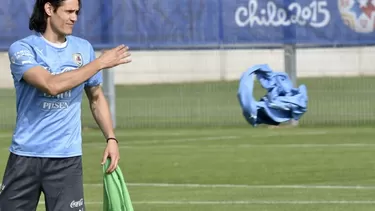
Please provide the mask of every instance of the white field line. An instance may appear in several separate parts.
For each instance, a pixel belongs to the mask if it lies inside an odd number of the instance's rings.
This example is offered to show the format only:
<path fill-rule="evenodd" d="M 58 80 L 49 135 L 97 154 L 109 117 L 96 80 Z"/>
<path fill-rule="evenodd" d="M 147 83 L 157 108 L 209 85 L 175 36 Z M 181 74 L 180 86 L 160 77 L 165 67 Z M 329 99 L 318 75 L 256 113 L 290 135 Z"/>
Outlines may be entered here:
<path fill-rule="evenodd" d="M 339 133 L 340 134 L 355 134 L 359 132 L 353 130 L 343 131 L 322 131 L 324 130 L 318 131 L 293 131 L 293 130 L 286 132 L 278 132 L 275 130 L 264 130 L 262 134 L 246 134 L 240 133 L 241 137 L 248 138 L 263 138 L 281 136 L 295 136 L 314 135 L 318 135 L 335 134 Z M 187 136 L 191 135 L 192 131 L 185 132 L 187 131 L 177 132 L 149 132 L 145 131 L 141 132 L 129 132 L 129 133 L 121 131 L 115 134 L 118 137 L 122 137 L 131 136 L 133 137 L 139 135 L 144 137 L 145 136 L 153 137 L 158 136 Z M 92 136 L 99 137 L 103 136 L 101 132 L 95 131 L 82 131 L 83 136 Z M 10 132 L 8 133 L 0 133 L 0 138 L 11 138 L 14 133 Z M 201 133 L 197 132 L 198 135 L 207 136 L 213 133 Z M 367 133 L 365 130 L 363 133 Z"/>
<path fill-rule="evenodd" d="M 359 143 L 333 144 L 335 143 L 331 144 L 239 144 L 241 145 L 235 144 L 233 144 L 229 147 L 250 148 L 323 148 L 348 147 L 352 148 L 357 147 L 375 147 L 375 144 Z M 137 145 L 129 145 L 125 146 L 120 146 L 120 148 L 143 148 L 141 149 L 153 148 L 201 148 L 201 146 L 183 145 L 177 145 L 173 146 L 169 145 L 145 146 Z M 208 145 L 204 147 L 207 148 L 228 148 L 228 146 L 224 145 Z"/>
<path fill-rule="evenodd" d="M 208 137 L 194 138 L 174 139 L 162 139 L 158 140 L 142 141 L 136 142 L 132 141 L 130 145 L 125 145 L 125 146 L 121 144 L 119 148 L 134 148 L 138 146 L 145 145 L 161 143 L 177 143 L 190 142 L 207 141 L 211 141 L 228 140 L 232 140 L 240 138 L 241 137 L 235 136 L 218 136 L 216 137 Z M 83 142 L 82 146 L 85 147 L 99 147 L 101 148 L 105 146 L 105 142 L 101 143 L 93 142 L 95 143 L 87 143 Z M 9 147 L 5 147 L 7 148 L 2 148 L 5 149 L 9 149 Z"/>
<path fill-rule="evenodd" d="M 226 140 L 231 140 L 241 138 L 237 136 L 217 136 L 215 137 L 207 137 L 193 138 L 175 139 L 164 139 L 158 140 L 142 141 L 131 143 L 137 145 L 147 144 L 166 143 L 170 143 L 189 142 L 205 141 Z"/>
<path fill-rule="evenodd" d="M 180 132 L 150 132 L 146 131 L 140 132 L 135 132 L 133 131 L 128 133 L 125 131 L 121 131 L 116 133 L 116 136 L 121 137 L 133 136 L 133 137 L 138 135 L 144 137 L 166 136 L 176 136 L 191 135 L 191 133 L 185 132 L 186 133 Z M 101 137 L 104 135 L 99 131 L 82 131 L 82 135 L 84 136 L 93 137 Z M 12 132 L 7 132 L 9 133 L 0 133 L 0 138 L 11 138 L 13 134 Z"/>
<path fill-rule="evenodd" d="M 329 148 L 348 147 L 352 148 L 356 147 L 361 148 L 361 147 L 370 148 L 375 147 L 375 144 L 359 143 L 355 143 L 337 144 L 333 143 L 331 144 L 239 144 L 241 145 L 235 144 L 231 145 L 231 147 L 248 148 Z M 130 145 L 120 146 L 121 149 L 128 148 L 148 149 L 149 148 L 171 148 L 175 149 L 182 148 L 199 148 L 202 146 L 182 145 L 174 145 L 176 146 L 170 145 L 151 145 L 153 146 L 143 145 L 138 144 L 136 145 Z M 218 148 L 228 148 L 228 146 L 224 145 L 208 145 L 204 147 L 207 148 L 211 148 L 209 149 Z M 98 147 L 103 147 L 102 143 L 96 145 Z M 88 146 L 95 146 L 94 144 L 90 145 Z"/>
<path fill-rule="evenodd" d="M 126 143 L 129 145 L 125 146 L 120 146 L 120 148 L 128 148 L 132 146 L 133 145 L 144 145 L 162 143 L 176 143 L 189 142 L 206 141 L 225 140 L 231 140 L 241 138 L 237 136 L 217 136 L 215 137 L 210 137 L 192 138 L 172 139 L 165 139 L 145 141 L 133 141 Z M 94 142 L 96 143 L 83 143 L 83 146 L 97 146 L 102 147 L 103 145 L 103 143 L 98 143 Z"/>
<path fill-rule="evenodd" d="M 305 135 L 314 135 L 333 134 L 326 131 L 295 131 L 297 132 L 285 133 L 278 133 L 272 132 L 265 134 L 258 134 L 246 136 L 224 136 L 208 137 L 192 138 L 170 139 L 160 139 L 145 141 L 143 140 L 127 142 L 126 145 L 122 144 L 119 148 L 136 148 L 144 145 L 162 143 L 180 143 L 187 142 L 210 141 L 231 140 L 235 139 L 244 138 L 250 139 L 255 138 L 262 138 L 280 136 Z M 374 147 L 375 144 L 359 143 L 325 144 L 304 144 L 298 143 L 296 144 L 248 144 L 234 145 L 232 146 L 245 147 L 257 147 L 274 148 L 313 147 Z M 105 146 L 104 143 L 87 143 L 83 142 L 83 147 L 101 147 Z M 194 146 L 156 146 L 162 148 L 162 147 L 169 148 L 183 148 L 196 147 Z M 1 134 L 0 132 L 0 137 L 11 137 L 11 135 Z M 351 134 L 355 133 L 355 131 L 342 132 Z M 180 133 L 170 133 L 169 135 L 173 135 L 177 135 Z M 167 136 L 168 133 L 162 134 Z M 215 147 L 215 146 L 208 146 L 206 147 Z M 6 147 L 2 149 L 9 149 Z M 96 131 L 95 134 L 99 134 Z M 216 146 L 217 148 L 222 146 Z"/>
<path fill-rule="evenodd" d="M 270 129 L 268 130 L 263 130 L 264 133 L 262 134 L 241 133 L 244 137 L 253 138 L 269 137 L 282 136 L 305 135 L 314 135 L 337 134 L 354 134 L 359 132 L 353 130 L 341 131 L 327 131 L 323 130 L 311 131 L 293 131 L 293 130 L 282 132 L 283 131 L 278 132 L 277 129 Z M 156 132 L 150 131 L 144 130 L 146 131 L 142 131 L 136 132 L 132 131 L 128 132 L 124 131 L 120 131 L 116 133 L 116 137 L 125 137 L 129 136 L 133 137 L 138 135 L 141 136 L 153 137 L 158 136 L 190 136 L 194 130 L 175 132 Z M 99 137 L 103 136 L 100 131 L 83 131 L 82 134 L 84 136 L 92 136 Z M 11 138 L 13 134 L 11 131 L 7 133 L 0 133 L 0 138 Z M 198 135 L 206 136 L 212 134 L 208 132 L 197 132 Z M 366 130 L 361 133 L 368 133 Z M 245 131 L 247 130 L 242 130 Z"/>
<path fill-rule="evenodd" d="M 173 187 L 180 188 L 234 188 L 257 189 L 343 189 L 364 190 L 375 190 L 375 186 L 353 185 L 354 186 L 346 185 L 348 186 L 340 185 L 256 185 L 234 184 L 180 184 L 160 183 L 129 183 L 125 184 L 130 187 L 130 186 L 141 187 L 158 187 L 175 188 Z M 102 184 L 98 183 L 96 184 L 84 184 L 85 187 L 102 187 Z"/>
<path fill-rule="evenodd" d="M 327 130 L 307 131 L 297 131 L 299 130 L 294 131 L 291 129 L 288 131 L 282 131 L 278 132 L 277 129 L 271 129 L 267 130 L 262 130 L 263 134 L 251 134 L 251 132 L 238 134 L 239 135 L 250 138 L 272 137 L 277 136 L 282 136 L 305 135 L 315 135 L 336 134 L 340 134 L 373 133 L 372 131 L 368 130 L 363 130 L 359 132 L 355 130 L 331 131 Z M 158 136 L 189 136 L 194 130 L 170 132 L 166 132 L 162 131 L 160 132 L 150 131 L 144 130 L 146 131 L 139 131 L 129 130 L 129 132 L 125 131 L 120 131 L 116 133 L 116 136 L 121 137 L 133 136 L 132 137 L 139 135 L 144 137 L 145 136 L 153 137 Z M 82 131 L 83 136 L 93 136 L 97 137 L 99 136 L 103 136 L 100 131 Z M 0 132 L 0 138 L 12 138 L 13 132 Z M 202 133 L 200 132 L 196 133 L 203 136 L 212 134 L 210 130 L 207 132 Z M 246 131 L 245 129 L 242 131 Z"/>
<path fill-rule="evenodd" d="M 171 136 L 175 137 L 182 136 L 190 136 L 193 134 L 189 133 L 151 133 L 153 132 L 135 133 L 132 132 L 130 133 L 119 132 L 115 134 L 118 137 L 124 137 L 131 136 L 133 137 L 138 135 L 144 137 L 154 137 L 161 136 L 166 137 Z M 102 133 L 98 132 L 83 132 L 82 135 L 88 137 L 93 136 L 95 137 L 99 137 L 103 136 Z M 251 135 L 248 137 L 261 137 L 278 136 L 284 134 L 282 133 L 275 133 L 273 134 L 255 135 Z M 11 133 L 0 133 L 0 138 L 11 138 L 13 134 Z M 296 132 L 296 135 L 311 135 L 310 132 L 304 133 Z M 203 136 L 207 135 L 211 134 L 201 133 L 198 134 Z M 285 134 L 290 135 L 294 133 L 292 133 L 283 133 Z M 325 132 L 319 132 L 319 134 L 325 134 Z M 313 132 L 312 135 L 317 134 L 317 132 Z"/>
<path fill-rule="evenodd" d="M 133 201 L 132 204 L 143 204 L 176 205 L 221 205 L 252 204 L 279 205 L 285 204 L 294 205 L 319 204 L 342 204 L 346 205 L 355 204 L 375 204 L 375 201 L 368 201 L 334 200 L 330 201 L 324 200 L 306 201 L 302 200 L 300 201 L 292 200 L 294 201 L 284 200 L 257 200 L 235 201 L 187 201 L 183 200 L 179 201 L 167 200 L 169 201 Z M 375 186 L 349 186 L 327 185 L 245 185 L 223 184 L 214 184 L 210 185 L 206 184 L 175 184 L 153 183 L 127 183 L 127 186 L 156 187 L 166 187 L 171 188 L 175 187 L 196 188 L 238 188 L 261 189 L 358 189 L 375 189 Z M 101 205 L 103 201 L 88 201 L 84 203 L 87 205 Z M 85 184 L 84 187 L 89 187 L 102 188 L 102 184 Z M 39 204 L 45 204 L 42 200 Z"/>
<path fill-rule="evenodd" d="M 293 130 L 282 132 L 278 132 L 277 130 L 273 130 L 269 129 L 271 130 L 263 130 L 264 134 L 252 134 L 248 131 L 244 133 L 246 134 L 240 134 L 250 137 L 262 137 L 277 136 L 304 135 L 322 135 L 330 133 L 338 133 L 333 131 L 332 132 L 328 131 L 321 130 L 315 131 L 293 131 Z M 144 131 L 136 132 L 132 131 L 128 133 L 123 131 L 118 132 L 117 131 L 116 136 L 124 136 L 122 137 L 130 136 L 134 136 L 132 137 L 139 135 L 144 137 L 145 136 L 153 137 L 158 136 L 191 136 L 194 131 L 194 130 L 183 131 L 179 132 L 152 132 L 154 131 L 149 132 L 146 130 Z M 102 133 L 97 131 L 85 131 L 81 133 L 85 136 L 98 136 L 102 135 Z M 204 136 L 210 135 L 214 134 L 208 130 L 208 132 L 204 131 L 203 132 L 199 132 L 196 134 Z M 354 131 L 342 131 L 338 132 L 341 134 L 342 132 L 347 133 L 357 133 Z M 245 130 L 240 130 L 243 131 L 247 131 Z M 246 133 L 249 132 L 249 134 Z"/>
<path fill-rule="evenodd" d="M 330 144 L 234 144 L 230 147 L 249 148 L 336 148 L 340 147 L 357 148 L 371 148 L 375 147 L 375 144 L 363 143 L 349 143 L 339 144 L 334 143 Z M 174 149 L 185 148 L 200 148 L 200 146 L 184 145 L 156 145 L 150 146 L 145 143 L 144 144 L 128 145 L 120 145 L 119 148 L 122 149 L 137 149 L 160 148 L 169 148 Z M 232 140 L 237 138 L 235 137 L 225 137 L 217 138 L 209 137 L 204 139 L 193 139 L 169 140 L 170 142 L 164 141 L 160 143 L 175 143 L 193 141 L 198 141 L 221 140 Z M 87 144 L 83 144 L 83 147 L 88 147 L 101 148 L 105 147 L 105 143 L 89 143 Z M 225 145 L 208 145 L 204 147 L 212 149 L 217 148 L 217 149 L 229 147 Z M 5 147 L 0 149 L 4 150 L 8 150 L 10 147 Z"/>
<path fill-rule="evenodd" d="M 179 201 L 175 201 L 169 200 L 171 201 L 133 201 L 132 204 L 145 204 L 172 205 L 222 205 L 251 204 L 255 204 L 278 205 L 284 204 L 295 205 L 318 204 L 341 204 L 345 205 L 352 204 L 375 204 L 375 201 L 355 201 L 341 200 L 323 201 L 325 200 L 319 201 L 320 200 L 312 201 L 292 201 L 284 200 L 286 201 L 280 200 L 259 200 L 237 201 L 189 201 L 185 200 Z M 84 203 L 87 205 L 100 205 L 104 202 L 98 201 L 88 201 Z M 44 202 L 40 200 L 39 204 L 44 204 Z"/>
<path fill-rule="evenodd" d="M 324 147 L 374 147 L 375 145 L 375 144 L 363 143 L 345 143 L 339 144 L 335 143 L 327 144 L 300 144 L 302 143 L 297 144 L 293 144 L 289 143 L 291 144 L 247 144 L 237 145 L 240 147 L 255 147 L 274 148 L 293 148 L 295 147 L 300 148 L 307 147 L 305 148 Z"/>
<path fill-rule="evenodd" d="M 120 148 L 130 148 L 129 144 L 130 145 L 145 145 L 149 144 L 166 143 L 177 143 L 188 142 L 209 141 L 214 141 L 239 139 L 242 136 L 208 136 L 210 137 L 191 138 L 171 139 L 165 138 L 167 139 L 159 139 L 146 141 L 142 140 L 137 141 L 133 141 L 126 143 L 129 145 L 125 146 L 121 146 Z M 280 136 L 299 135 L 320 135 L 327 134 L 326 132 L 322 131 L 319 131 L 315 132 L 309 132 L 303 133 L 299 132 L 291 133 L 272 133 L 261 135 L 251 135 L 247 138 L 260 138 Z M 102 146 L 97 143 L 83 143 L 84 146 Z"/>
<path fill-rule="evenodd" d="M 155 204 L 174 205 L 178 204 L 183 205 L 220 205 L 224 204 L 228 205 L 239 204 L 294 204 L 292 205 L 301 204 L 375 204 L 375 201 L 348 201 L 344 200 L 340 201 L 291 201 L 263 200 L 251 200 L 249 201 L 135 201 L 134 204 Z"/>
<path fill-rule="evenodd" d="M 254 138 L 252 137 L 258 138 L 267 137 L 284 136 L 297 136 L 314 135 L 323 135 L 330 134 L 330 132 L 324 131 L 298 131 L 292 132 L 294 131 L 286 132 L 281 132 L 269 131 L 265 131 L 265 134 L 260 134 L 250 135 L 250 138 Z"/>
<path fill-rule="evenodd" d="M 122 148 L 133 148 L 137 145 L 144 145 L 162 143 L 178 143 L 189 142 L 210 141 L 214 141 L 229 140 L 238 139 L 242 137 L 240 136 L 215 136 L 217 137 L 212 136 L 212 137 L 189 138 L 173 139 L 160 139 L 145 141 L 144 140 L 134 141 L 128 142 L 125 146 L 123 145 L 119 147 Z M 302 133 L 298 132 L 294 133 L 279 133 L 259 135 L 251 135 L 247 138 L 255 138 L 270 137 L 290 135 L 318 135 L 327 134 L 326 132 L 322 131 L 318 131 L 316 132 L 312 132 Z M 83 143 L 83 146 L 89 146 L 102 147 L 103 143 L 100 144 L 95 142 L 96 143 Z"/>

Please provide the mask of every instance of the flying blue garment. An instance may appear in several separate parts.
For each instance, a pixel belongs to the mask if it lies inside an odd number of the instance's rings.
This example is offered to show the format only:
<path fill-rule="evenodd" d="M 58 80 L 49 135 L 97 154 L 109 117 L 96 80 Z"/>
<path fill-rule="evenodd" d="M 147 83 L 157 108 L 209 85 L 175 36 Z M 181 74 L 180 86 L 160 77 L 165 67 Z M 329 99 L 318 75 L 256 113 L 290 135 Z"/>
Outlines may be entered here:
<path fill-rule="evenodd" d="M 37 157 L 50 157 L 55 158 L 77 156 L 82 155 L 81 139 L 81 103 L 83 95 L 84 87 L 95 86 L 102 84 L 102 73 L 99 72 L 84 83 L 74 88 L 56 96 L 52 96 L 41 91 L 23 80 L 23 76 L 31 67 L 40 66 L 44 68 L 53 75 L 61 74 L 70 71 L 74 71 L 79 68 L 95 59 L 95 54 L 93 48 L 89 42 L 83 39 L 73 36 L 68 36 L 66 42 L 59 46 L 46 40 L 42 35 L 36 34 L 15 42 L 10 47 L 8 53 L 10 61 L 10 67 L 14 82 L 14 86 L 16 91 L 16 106 L 17 118 L 11 145 L 9 150 L 14 153 L 19 155 Z"/>
<path fill-rule="evenodd" d="M 248 123 L 254 126 L 261 124 L 276 125 L 293 119 L 295 120 L 299 120 L 307 110 L 308 100 L 306 85 L 302 84 L 298 88 L 294 88 L 289 76 L 285 73 L 281 72 L 275 72 L 267 65 L 255 65 L 242 74 L 239 82 L 239 86 L 237 95 L 242 111 L 243 115 Z M 259 81 L 261 86 L 266 90 L 266 94 L 258 101 L 253 97 L 254 89 L 254 82 L 255 78 Z"/>

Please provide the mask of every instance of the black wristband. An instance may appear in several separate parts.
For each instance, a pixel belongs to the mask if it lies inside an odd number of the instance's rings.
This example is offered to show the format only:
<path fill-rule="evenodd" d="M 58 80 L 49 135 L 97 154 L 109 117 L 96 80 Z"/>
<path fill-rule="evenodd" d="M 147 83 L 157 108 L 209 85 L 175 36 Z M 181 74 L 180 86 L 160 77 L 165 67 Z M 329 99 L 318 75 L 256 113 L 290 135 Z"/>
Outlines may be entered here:
<path fill-rule="evenodd" d="M 115 140 L 118 144 L 118 140 L 116 138 L 112 137 L 108 138 L 107 138 L 106 142 L 108 143 L 108 141 L 112 139 L 113 140 Z"/>

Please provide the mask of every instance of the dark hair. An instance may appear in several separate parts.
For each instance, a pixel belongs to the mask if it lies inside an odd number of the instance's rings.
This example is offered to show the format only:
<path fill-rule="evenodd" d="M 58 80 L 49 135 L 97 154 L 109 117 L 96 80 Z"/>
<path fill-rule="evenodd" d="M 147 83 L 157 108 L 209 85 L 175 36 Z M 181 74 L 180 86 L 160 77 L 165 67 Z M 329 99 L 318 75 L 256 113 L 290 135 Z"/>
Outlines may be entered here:
<path fill-rule="evenodd" d="M 45 11 L 44 6 L 46 3 L 50 3 L 54 8 L 54 12 L 60 7 L 65 0 L 36 0 L 35 4 L 34 5 L 33 12 L 29 20 L 29 29 L 40 33 L 44 33 L 46 29 L 47 25 L 47 14 Z M 79 1 L 79 5 L 81 8 L 81 0 L 77 0 Z"/>

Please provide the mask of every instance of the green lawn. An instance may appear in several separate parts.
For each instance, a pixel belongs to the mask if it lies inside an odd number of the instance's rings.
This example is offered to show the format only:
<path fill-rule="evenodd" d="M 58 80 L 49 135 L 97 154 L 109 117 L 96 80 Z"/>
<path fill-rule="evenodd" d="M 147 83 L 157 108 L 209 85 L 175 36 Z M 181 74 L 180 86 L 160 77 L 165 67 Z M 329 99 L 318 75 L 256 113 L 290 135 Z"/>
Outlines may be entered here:
<path fill-rule="evenodd" d="M 375 130 L 371 128 L 332 128 L 328 127 L 302 128 L 280 128 L 276 129 L 258 128 L 223 128 L 189 129 L 130 129 L 117 131 L 121 145 L 121 165 L 136 211 L 144 211 L 185 211 L 189 210 L 200 211 L 241 211 L 245 210 L 272 211 L 370 211 L 375 210 L 375 159 L 373 159 L 375 151 Z M 105 146 L 99 131 L 87 130 L 84 133 L 84 175 L 87 210 L 94 211 L 101 211 L 102 194 L 101 155 Z M 0 136 L 0 176 L 4 168 L 8 154 L 7 149 L 12 132 L 2 132 Z M 43 200 L 39 209 L 43 211 Z"/>
<path fill-rule="evenodd" d="M 211 127 L 221 126 L 246 127 L 247 124 L 242 116 L 240 107 L 236 96 L 238 85 L 238 81 L 230 82 L 215 82 L 174 84 L 116 86 L 116 112 L 117 124 L 119 128 L 152 128 Z M 320 78 L 298 79 L 298 84 L 306 84 L 308 89 L 309 103 L 308 112 L 301 118 L 301 126 L 312 127 L 339 125 L 350 126 L 375 125 L 375 77 L 356 77 L 354 78 Z M 0 120 L 1 118 L 0 129 L 9 129 L 14 126 L 15 118 L 14 90 L 0 90 Z M 83 124 L 87 127 L 94 127 L 95 125 L 87 105 L 86 96 L 83 106 Z M 259 98 L 266 92 L 257 86 L 255 95 Z"/>
<path fill-rule="evenodd" d="M 244 121 L 236 96 L 238 82 L 217 82 L 131 86 L 116 86 L 117 111 L 117 134 L 121 143 L 121 165 L 136 211 L 188 211 L 241 211 L 245 210 L 268 211 L 369 211 L 375 210 L 375 139 L 375 130 L 371 127 L 375 126 L 375 100 L 375 77 L 358 77 L 356 78 L 325 78 L 299 79 L 298 83 L 307 84 L 309 96 L 309 107 L 298 128 L 284 128 L 272 129 L 264 127 L 253 128 Z M 96 127 L 87 105 L 86 99 L 83 104 L 84 144 L 84 174 L 87 211 L 101 211 L 102 195 L 101 155 L 105 145 L 99 132 L 87 127 Z M 4 131 L 0 133 L 0 176 L 5 167 L 15 116 L 14 90 L 4 90 L 0 91 L 0 129 Z M 261 97 L 265 92 L 257 87 L 256 96 Z M 43 210 L 43 199 L 38 210 Z"/>

